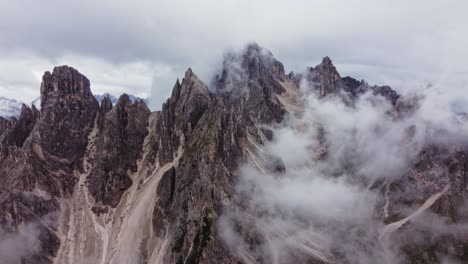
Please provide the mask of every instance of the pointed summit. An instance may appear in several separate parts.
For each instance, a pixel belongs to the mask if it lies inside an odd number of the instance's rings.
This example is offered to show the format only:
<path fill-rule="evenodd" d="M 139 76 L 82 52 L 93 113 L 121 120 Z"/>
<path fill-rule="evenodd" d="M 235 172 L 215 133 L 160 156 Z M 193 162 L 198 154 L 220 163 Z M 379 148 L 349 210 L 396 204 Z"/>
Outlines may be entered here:
<path fill-rule="evenodd" d="M 255 57 L 259 58 L 264 57 L 272 57 L 273 55 L 271 52 L 263 48 L 257 43 L 253 42 L 255 43 L 250 43 L 245 46 L 243 53 L 247 56 L 252 58 Z"/>
<path fill-rule="evenodd" d="M 46 71 L 43 76 L 42 80 L 41 89 L 41 95 L 46 96 L 50 93 L 57 93 L 78 94 L 87 95 L 91 94 L 90 87 L 90 83 L 88 79 L 77 70 L 73 68 L 66 65 L 54 67 L 53 72 Z"/>
<path fill-rule="evenodd" d="M 328 94 L 337 93 L 343 89 L 345 85 L 341 77 L 337 71 L 330 58 L 327 56 L 322 59 L 322 62 L 314 68 L 309 68 L 307 78 L 313 90 L 318 90 L 320 97 L 324 97 Z"/>
<path fill-rule="evenodd" d="M 74 68 L 65 65 L 54 68 L 52 73 L 46 71 L 43 76 L 41 87 L 41 117 L 35 130 L 33 141 L 42 147 L 43 151 L 60 158 L 68 159 L 77 167 L 81 166 L 79 161 L 83 155 L 88 141 L 88 134 L 92 127 L 94 119 L 99 108 L 99 104 L 97 100 L 93 95 L 90 88 L 90 83 L 87 77 Z"/>
<path fill-rule="evenodd" d="M 211 95 L 207 85 L 199 79 L 197 75 L 193 72 L 191 68 L 188 68 L 185 73 L 184 77 L 181 82 L 177 79 L 173 89 L 171 97 L 163 105 L 162 109 L 163 113 L 167 115 L 168 120 L 167 121 L 179 128 L 185 133 L 189 133 L 196 124 L 201 116 L 208 107 Z"/>
<path fill-rule="evenodd" d="M 97 105 L 98 103 L 91 92 L 89 79 L 77 70 L 66 65 L 54 67 L 52 74 L 48 71 L 44 73 L 42 80 L 40 92 L 41 96 L 41 109 L 48 105 L 54 105 L 56 101 L 60 98 L 67 100 L 67 101 L 72 99 L 86 102 L 86 104 L 92 104 Z"/>
<path fill-rule="evenodd" d="M 101 102 L 101 108 L 106 109 L 106 111 L 107 113 L 109 109 L 110 110 L 113 106 L 112 102 L 110 98 L 110 95 L 106 93 L 103 98 Z"/>
<path fill-rule="evenodd" d="M 323 61 L 312 69 L 317 70 L 318 70 L 325 73 L 326 72 L 335 74 L 335 73 L 339 75 L 339 74 L 336 68 L 333 64 L 332 60 L 327 56 L 326 56 L 321 60 Z"/>
<path fill-rule="evenodd" d="M 193 74 L 193 72 L 190 66 L 186 71 L 185 74 L 185 78 L 190 78 Z"/>
<path fill-rule="evenodd" d="M 30 134 L 34 127 L 39 116 L 39 112 L 35 108 L 31 108 L 24 104 L 22 106 L 21 113 L 18 119 L 13 119 L 10 123 L 12 127 L 0 141 L 7 144 L 11 146 L 16 146 L 20 148 L 22 147 L 25 141 Z"/>
<path fill-rule="evenodd" d="M 97 124 L 100 131 L 102 131 L 104 127 L 104 124 L 105 116 L 113 107 L 112 101 L 111 100 L 109 94 L 105 93 L 103 98 L 101 102 L 100 107 L 98 111 L 97 118 Z"/>
<path fill-rule="evenodd" d="M 322 59 L 322 63 L 321 63 L 322 65 L 333 66 L 332 60 L 327 56 L 326 56 Z"/>
<path fill-rule="evenodd" d="M 253 94 L 259 95 L 263 93 L 275 93 L 280 94 L 285 91 L 277 81 L 282 80 L 286 78 L 283 65 L 273 57 L 271 52 L 261 47 L 256 43 L 252 43 L 247 45 L 244 49 L 238 52 L 233 52 L 227 53 L 224 57 L 222 71 L 216 75 L 213 84 L 217 92 L 228 96 L 235 99 L 241 96 L 247 96 Z"/>

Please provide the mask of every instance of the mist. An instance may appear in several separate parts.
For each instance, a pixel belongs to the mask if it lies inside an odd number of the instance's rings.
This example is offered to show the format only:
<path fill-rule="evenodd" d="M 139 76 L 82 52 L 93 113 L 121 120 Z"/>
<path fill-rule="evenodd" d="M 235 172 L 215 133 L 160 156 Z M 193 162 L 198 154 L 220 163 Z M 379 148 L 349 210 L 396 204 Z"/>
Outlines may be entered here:
<path fill-rule="evenodd" d="M 37 223 L 31 222 L 33 223 L 27 223 L 19 226 L 18 230 L 15 232 L 8 232 L 5 230 L 0 229 L 0 258 L 4 264 L 14 264 L 19 263 L 24 257 L 28 257 L 40 251 L 41 243 L 39 239 L 40 231 L 39 227 Z"/>
<path fill-rule="evenodd" d="M 350 103 L 347 93 L 321 97 L 313 90 L 313 84 L 303 79 L 300 86 L 300 100 L 304 105 L 304 112 L 299 115 L 288 114 L 280 127 L 268 127 L 274 131 L 273 140 L 259 147 L 258 158 L 264 162 L 260 165 L 244 163 L 239 170 L 240 179 L 236 187 L 236 197 L 232 203 L 227 204 L 219 223 L 221 236 L 234 254 L 241 257 L 245 262 L 284 263 L 293 260 L 303 262 L 312 257 L 330 263 L 408 263 L 400 249 L 402 242 L 395 238 L 382 235 L 388 222 L 388 194 L 384 191 L 389 185 L 405 176 L 425 146 L 442 144 L 465 146 L 468 141 L 468 128 L 466 123 L 459 120 L 454 102 L 458 100 L 466 100 L 466 95 L 459 88 L 447 88 L 441 93 L 442 87 L 436 86 L 407 88 L 395 107 L 383 96 L 373 94 L 370 90 Z M 413 205 L 401 209 L 411 218 L 412 224 L 419 228 L 441 236 L 462 229 L 440 219 L 433 213 L 431 219 L 414 213 L 418 208 Z M 284 164 L 285 172 L 269 170 L 266 164 L 279 161 Z M 437 190 L 440 196 L 432 198 L 436 200 L 450 187 L 448 183 Z M 451 255 L 442 257 L 451 263 Z"/>

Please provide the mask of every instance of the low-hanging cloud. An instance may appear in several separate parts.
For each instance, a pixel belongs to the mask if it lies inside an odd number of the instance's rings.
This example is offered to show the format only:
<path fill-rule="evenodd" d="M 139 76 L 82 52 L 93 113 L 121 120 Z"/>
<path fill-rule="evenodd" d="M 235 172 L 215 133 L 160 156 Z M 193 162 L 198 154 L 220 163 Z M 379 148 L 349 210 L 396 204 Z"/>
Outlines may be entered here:
<path fill-rule="evenodd" d="M 38 223 L 28 223 L 18 227 L 18 230 L 15 232 L 8 232 L 4 230 L 0 229 L 0 257 L 1 263 L 8 264 L 14 264 L 19 263 L 25 257 L 29 257 L 36 253 L 40 252 L 41 246 L 41 242 L 39 239 L 40 233 L 40 229 Z"/>
<path fill-rule="evenodd" d="M 298 117 L 291 115 L 280 128 L 273 128 L 274 134 L 273 140 L 262 147 L 269 157 L 279 158 L 284 164 L 285 172 L 281 173 L 258 168 L 248 164 L 241 166 L 235 201 L 228 205 L 219 223 L 222 237 L 233 252 L 248 262 L 285 263 L 292 260 L 304 262 L 310 255 L 325 262 L 366 263 L 408 263 L 400 249 L 404 242 L 384 239 L 382 235 L 385 225 L 382 206 L 387 202 L 382 188 L 403 177 L 424 147 L 430 144 L 466 146 L 468 142 L 468 126 L 458 118 L 452 103 L 460 98 L 462 87 L 450 87 L 440 92 L 442 87 L 428 87 L 407 89 L 396 108 L 383 97 L 369 92 L 362 95 L 351 104 L 342 95 L 319 98 L 312 90 L 312 85 L 305 80 L 301 84 L 301 99 L 304 103 L 304 114 Z M 436 234 L 443 235 L 461 231 L 464 226 L 448 225 L 434 216 L 431 222 L 439 227 L 430 230 Z M 413 223 L 423 230 L 426 218 L 416 214 Z M 400 209 L 409 216 L 418 209 L 413 206 Z M 446 261 L 451 261 L 450 251 L 447 256 L 439 256 Z M 404 108 L 403 104 L 412 104 L 411 108 Z"/>

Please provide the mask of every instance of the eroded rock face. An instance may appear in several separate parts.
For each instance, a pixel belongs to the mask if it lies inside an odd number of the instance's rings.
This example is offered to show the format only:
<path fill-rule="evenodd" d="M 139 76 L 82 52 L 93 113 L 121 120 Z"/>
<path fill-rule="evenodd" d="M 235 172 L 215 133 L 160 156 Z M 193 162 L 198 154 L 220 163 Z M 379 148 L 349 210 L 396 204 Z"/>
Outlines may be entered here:
<path fill-rule="evenodd" d="M 2 117 L 0 117 L 0 134 L 4 134 L 3 133 L 9 126 L 9 120 L 6 119 Z"/>
<path fill-rule="evenodd" d="M 309 88 L 318 93 L 320 97 L 324 97 L 328 95 L 339 95 L 343 97 L 345 101 L 355 99 L 367 92 L 372 92 L 372 94 L 381 96 L 388 100 L 394 106 L 400 96 L 389 86 L 371 86 L 363 80 L 359 81 L 353 78 L 348 76 L 341 78 L 340 74 L 337 71 L 330 58 L 325 57 L 319 65 L 309 68 L 306 74 L 306 79 L 310 87 Z"/>
<path fill-rule="evenodd" d="M 137 161 L 141 156 L 143 142 L 147 134 L 148 118 L 150 112 L 146 104 L 140 101 L 133 103 L 129 99 L 128 95 L 124 94 L 119 99 L 116 105 L 112 107 L 109 101 L 105 98 L 101 105 L 98 118 L 102 124 L 97 134 L 95 158 L 92 162 L 91 167 L 91 171 L 88 180 L 88 188 L 98 202 L 115 207 L 119 203 L 121 195 L 132 185 L 132 181 L 128 174 L 137 171 Z"/>
<path fill-rule="evenodd" d="M 10 121 L 8 126 L 13 126 L 8 132 L 3 135 L 3 143 L 21 148 L 34 127 L 39 116 L 39 111 L 33 106 L 30 108 L 24 104 L 22 108 L 21 114 L 18 120 L 15 119 Z"/>
<path fill-rule="evenodd" d="M 456 257 L 451 261 L 468 261 L 468 238 L 464 235 L 463 226 L 468 216 L 466 209 L 466 198 L 468 194 L 467 184 L 468 166 L 467 146 L 455 146 L 434 144 L 426 147 L 419 155 L 412 168 L 404 177 L 388 186 L 389 191 L 387 197 L 389 201 L 388 214 L 383 220 L 390 223 L 405 218 L 407 214 L 404 209 L 409 205 L 422 204 L 438 193 L 443 193 L 431 206 L 429 211 L 425 213 L 424 219 L 429 225 L 421 225 L 418 218 L 407 222 L 401 229 L 392 234 L 392 239 L 398 242 L 409 263 L 440 263 L 448 254 Z M 440 221 L 444 221 L 444 229 L 440 230 Z"/>
<path fill-rule="evenodd" d="M 335 94 L 339 92 L 345 88 L 345 84 L 329 57 L 324 57 L 321 63 L 315 67 L 309 68 L 309 72 L 307 74 L 307 79 L 311 84 L 313 89 L 317 91 L 321 97 L 323 97 L 330 93 Z"/>
<path fill-rule="evenodd" d="M 97 102 L 92 95 L 89 86 L 89 81 L 75 69 L 65 66 L 54 68 L 53 73 L 45 72 L 41 86 L 42 106 L 40 115 L 35 108 L 23 107 L 22 113 L 18 121 L 13 121 L 0 137 L 2 139 L 0 159 L 0 178 L 3 184 L 0 199 L 0 208 L 3 213 L 0 217 L 0 222 L 2 230 L 13 235 L 26 226 L 32 225 L 35 237 L 29 239 L 35 243 L 30 245 L 26 243 L 25 248 L 18 246 L 18 253 L 12 261 L 16 264 L 21 258 L 22 263 L 52 263 L 52 259 L 59 247 L 60 241 L 54 231 L 59 213 L 60 208 L 58 199 L 72 195 L 74 185 L 76 181 L 74 174 L 75 169 L 79 168 L 87 143 L 87 136 L 93 125 L 93 121 L 98 107 Z"/>
<path fill-rule="evenodd" d="M 109 97 L 109 96 L 106 95 L 101 102 L 100 109 L 99 107 L 97 118 L 97 123 L 99 131 L 100 131 L 104 130 L 105 116 L 113 107 L 112 102 Z"/>
<path fill-rule="evenodd" d="M 248 259 L 229 249 L 220 236 L 219 217 L 231 202 L 247 206 L 234 188 L 239 180 L 239 164 L 255 164 L 279 178 L 288 169 L 281 159 L 262 152 L 262 147 L 276 137 L 270 127 L 280 126 L 291 109 L 300 112 L 300 74 L 286 74 L 283 65 L 269 52 L 252 43 L 243 52 L 227 54 L 221 72 L 214 78 L 211 89 L 189 68 L 182 80 L 175 83 L 172 94 L 160 111 L 151 113 L 144 102 L 138 101 L 132 103 L 127 95 L 122 95 L 114 106 L 107 96 L 98 104 L 91 92 L 88 79 L 73 68 L 66 66 L 56 67 L 52 73 L 46 72 L 41 85 L 41 112 L 25 106 L 18 120 L 0 120 L 0 228 L 12 235 L 29 223 L 34 223 L 38 241 L 32 251 L 17 257 L 24 263 L 76 263 L 87 261 L 94 263 L 245 263 L 249 261 L 266 264 L 267 259 L 260 256 Z M 468 156 L 462 146 L 428 146 L 420 153 L 411 170 L 399 180 L 386 184 L 383 191 L 390 202 L 382 219 L 390 224 L 406 215 L 398 209 L 408 205 L 418 205 L 446 187 L 450 186 L 430 208 L 433 213 L 445 217 L 454 224 L 464 223 L 468 217 L 460 205 L 466 203 Z M 342 78 L 329 58 L 325 57 L 321 64 L 307 70 L 303 77 L 320 97 L 340 96 L 351 103 L 365 93 L 381 95 L 389 101 L 402 116 L 411 108 L 388 86 L 372 86 L 349 77 Z M 467 238 L 455 234 L 447 237 L 430 236 L 425 243 L 410 240 L 402 246 L 404 253 L 416 263 L 437 263 L 441 258 L 432 251 L 453 250 L 461 261 L 466 259 Z M 250 250 L 256 250 L 266 238 L 255 230 L 255 224 L 245 226 L 237 223 L 236 232 L 248 241 Z M 290 258 L 301 263 L 322 263 L 327 262 L 303 252 L 292 252 Z M 391 236 L 403 240 L 414 232 L 424 233 L 428 230 L 417 230 L 410 222 Z M 341 252 L 337 249 L 335 259 L 340 262 Z M 436 178 L 431 172 L 435 169 L 441 172 Z"/>
<path fill-rule="evenodd" d="M 173 112 L 174 126 L 186 135 L 188 136 L 196 125 L 208 107 L 211 99 L 211 95 L 206 85 L 194 74 L 190 68 L 186 72 L 181 84 L 176 83 L 171 98 L 170 97 L 171 102 L 168 102 L 168 107 L 172 107 Z"/>
<path fill-rule="evenodd" d="M 153 214 L 155 230 L 160 230 L 167 222 L 174 237 L 170 244 L 170 252 L 167 252 L 165 258 L 168 263 L 178 262 L 189 263 L 218 263 L 222 261 L 229 263 L 234 261 L 229 259 L 229 253 L 217 236 L 218 232 L 216 222 L 217 217 L 221 214 L 222 207 L 221 200 L 231 195 L 235 176 L 235 169 L 242 156 L 240 145 L 241 138 L 238 132 L 238 125 L 235 120 L 227 111 L 221 100 L 215 99 L 199 121 L 191 135 L 186 138 L 185 152 L 177 168 L 171 170 L 162 177 L 158 190 L 158 194 L 161 198 L 157 204 Z"/>
<path fill-rule="evenodd" d="M 45 72 L 41 86 L 41 119 L 37 126 L 41 133 L 34 137 L 34 141 L 41 145 L 43 149 L 52 155 L 69 160 L 78 166 L 86 148 L 88 139 L 88 135 L 94 125 L 94 121 L 99 105 L 97 101 L 91 93 L 89 80 L 83 75 L 73 68 L 67 66 L 55 67 L 52 73 Z"/>
<path fill-rule="evenodd" d="M 242 118 L 246 120 L 257 119 L 263 123 L 280 122 L 285 112 L 275 95 L 285 92 L 285 89 L 281 83 L 282 80 L 289 78 L 285 75 L 283 65 L 273 57 L 272 53 L 261 48 L 256 44 L 250 44 L 244 51 L 239 54 L 230 54 L 226 55 L 221 73 L 216 76 L 213 82 L 217 94 L 222 97 L 228 108 L 238 113 L 238 118 Z"/>
<path fill-rule="evenodd" d="M 396 105 L 397 101 L 400 97 L 391 87 L 387 86 L 371 86 L 364 81 L 358 81 L 348 76 L 343 78 L 345 85 L 344 90 L 350 97 L 354 99 L 358 98 L 365 93 L 369 92 L 375 95 L 381 96 L 394 106 Z"/>
<path fill-rule="evenodd" d="M 238 142 L 239 130 L 234 116 L 228 112 L 225 103 L 217 97 L 212 95 L 208 88 L 189 68 L 182 82 L 177 81 L 174 87 L 172 95 L 163 106 L 162 111 L 157 113 L 155 135 L 149 135 L 151 144 L 149 157 L 154 157 L 154 162 L 164 165 L 173 160 L 177 154 L 177 150 L 182 147 L 184 152 L 176 167 L 172 167 L 163 174 L 156 191 L 159 198 L 153 211 L 153 227 L 158 237 L 173 237 L 168 242 L 168 250 L 161 253 L 165 263 L 173 263 L 177 262 L 198 263 L 202 262 L 202 255 L 209 254 L 214 257 L 210 262 L 219 263 L 222 255 L 230 255 L 216 236 L 216 225 L 215 220 L 221 209 L 221 200 L 232 188 L 233 173 L 238 162 L 242 155 Z"/>

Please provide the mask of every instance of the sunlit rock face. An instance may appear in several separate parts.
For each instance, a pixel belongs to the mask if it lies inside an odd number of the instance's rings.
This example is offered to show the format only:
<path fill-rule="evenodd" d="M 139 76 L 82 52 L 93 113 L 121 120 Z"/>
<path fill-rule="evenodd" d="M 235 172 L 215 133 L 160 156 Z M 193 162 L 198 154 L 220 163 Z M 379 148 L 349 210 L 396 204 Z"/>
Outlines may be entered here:
<path fill-rule="evenodd" d="M 105 95 L 99 103 L 91 92 L 89 80 L 75 69 L 64 65 L 44 74 L 41 86 L 41 110 L 24 106 L 18 119 L 0 119 L 0 263 L 116 263 L 435 263 L 468 261 L 467 162 L 466 120 L 455 116 L 441 126 L 420 112 L 426 97 L 403 98 L 388 86 L 373 86 L 350 77 L 341 77 L 330 58 L 325 57 L 319 65 L 306 68 L 303 74 L 285 74 L 284 66 L 270 52 L 253 43 L 242 50 L 226 54 L 219 72 L 206 84 L 189 68 L 181 80 L 176 81 L 171 96 L 163 105 L 161 111 L 151 112 L 144 101 L 122 95 L 115 104 Z"/>

